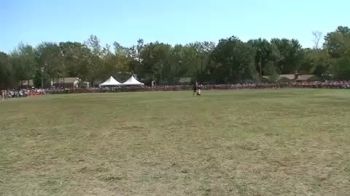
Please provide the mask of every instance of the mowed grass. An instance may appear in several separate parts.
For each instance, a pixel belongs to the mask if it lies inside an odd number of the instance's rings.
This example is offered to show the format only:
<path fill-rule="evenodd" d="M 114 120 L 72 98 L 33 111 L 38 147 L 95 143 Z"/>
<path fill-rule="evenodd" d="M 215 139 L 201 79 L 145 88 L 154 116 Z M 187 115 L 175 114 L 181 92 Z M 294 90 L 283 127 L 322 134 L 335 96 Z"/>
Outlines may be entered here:
<path fill-rule="evenodd" d="M 274 89 L 268 90 L 204 91 L 202 97 L 193 97 L 191 91 L 175 92 L 156 92 L 56 95 L 7 100 L 0 104 L 0 195 L 348 195 L 350 191 L 350 90 Z"/>

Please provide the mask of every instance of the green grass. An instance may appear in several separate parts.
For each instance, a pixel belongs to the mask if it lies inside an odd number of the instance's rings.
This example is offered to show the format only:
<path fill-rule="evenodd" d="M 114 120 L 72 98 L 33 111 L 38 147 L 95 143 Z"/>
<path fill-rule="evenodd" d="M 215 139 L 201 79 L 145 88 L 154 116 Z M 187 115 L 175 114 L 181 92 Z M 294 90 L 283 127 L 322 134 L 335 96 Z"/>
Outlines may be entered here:
<path fill-rule="evenodd" d="M 350 191 L 350 90 L 341 90 L 282 89 L 276 90 L 204 91 L 202 97 L 193 97 L 191 92 L 159 92 L 57 95 L 7 100 L 0 104 L 0 195 L 348 195 Z"/>

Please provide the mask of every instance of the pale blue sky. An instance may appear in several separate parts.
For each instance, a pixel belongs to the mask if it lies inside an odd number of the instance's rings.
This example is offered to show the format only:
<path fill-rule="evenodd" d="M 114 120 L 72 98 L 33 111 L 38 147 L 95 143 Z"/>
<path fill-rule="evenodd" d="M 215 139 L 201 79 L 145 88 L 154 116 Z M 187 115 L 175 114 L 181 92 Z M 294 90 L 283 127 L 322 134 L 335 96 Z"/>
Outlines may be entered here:
<path fill-rule="evenodd" d="M 125 46 L 130 46 L 136 43 L 137 39 L 143 38 L 146 43 L 156 40 L 172 44 L 199 41 L 214 41 L 234 35 L 244 41 L 260 37 L 268 39 L 275 38 L 297 38 L 304 47 L 312 47 L 312 31 L 319 31 L 325 34 L 336 29 L 338 25 L 350 26 L 350 1 L 346 0 L 0 0 L 0 51 L 9 52 L 15 48 L 20 42 L 36 45 L 44 41 L 54 42 L 67 41 L 74 41 L 83 42 L 92 34 L 97 35 L 103 44 L 107 43 L 112 44 L 115 40 Z"/>

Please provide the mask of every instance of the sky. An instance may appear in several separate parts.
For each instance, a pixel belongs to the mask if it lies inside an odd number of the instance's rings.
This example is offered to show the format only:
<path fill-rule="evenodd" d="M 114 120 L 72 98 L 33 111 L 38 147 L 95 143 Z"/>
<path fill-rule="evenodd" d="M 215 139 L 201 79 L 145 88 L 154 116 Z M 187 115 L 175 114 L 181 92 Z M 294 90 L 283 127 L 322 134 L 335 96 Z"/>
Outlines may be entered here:
<path fill-rule="evenodd" d="M 314 46 L 312 31 L 322 32 L 324 36 L 329 32 L 333 31 L 339 26 L 350 26 L 350 1 L 346 0 L 0 0 L 0 51 L 9 52 L 15 49 L 19 43 L 29 44 L 36 46 L 43 42 L 51 42 L 72 41 L 83 42 L 88 39 L 90 35 L 96 35 L 100 40 L 102 44 L 112 44 L 116 41 L 122 45 L 128 47 L 134 45 L 140 37 L 147 43 L 157 41 L 173 44 L 184 44 L 197 41 L 212 41 L 217 43 L 220 39 L 235 36 L 244 41 L 251 39 L 262 38 L 268 39 L 279 38 L 298 39 L 303 47 L 310 47 Z"/>

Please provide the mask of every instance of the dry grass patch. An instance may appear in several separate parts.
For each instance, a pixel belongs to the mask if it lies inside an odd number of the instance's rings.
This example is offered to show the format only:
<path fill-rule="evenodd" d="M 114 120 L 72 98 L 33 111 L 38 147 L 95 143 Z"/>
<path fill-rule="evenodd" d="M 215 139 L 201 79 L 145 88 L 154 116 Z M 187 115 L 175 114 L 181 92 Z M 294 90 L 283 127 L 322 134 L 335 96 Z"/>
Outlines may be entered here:
<path fill-rule="evenodd" d="M 204 195 L 345 195 L 350 192 L 350 90 L 323 90 L 289 89 L 278 90 L 208 91 L 200 97 L 193 97 L 191 92 L 157 92 L 102 94 L 60 95 L 11 100 L 0 103 L 0 195 Z"/>

